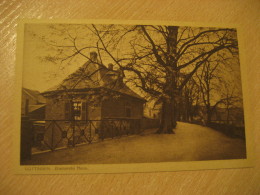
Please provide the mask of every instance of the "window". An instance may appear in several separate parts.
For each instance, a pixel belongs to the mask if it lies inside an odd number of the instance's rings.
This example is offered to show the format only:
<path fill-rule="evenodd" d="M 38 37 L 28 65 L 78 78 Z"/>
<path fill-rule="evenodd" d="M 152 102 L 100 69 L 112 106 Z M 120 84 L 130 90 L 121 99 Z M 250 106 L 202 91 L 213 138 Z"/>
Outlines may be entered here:
<path fill-rule="evenodd" d="M 74 118 L 76 120 L 81 120 L 81 110 L 82 112 L 81 107 L 82 109 L 82 103 L 80 102 L 73 102 L 73 106 Z"/>
<path fill-rule="evenodd" d="M 72 106 L 71 107 L 71 102 L 66 102 L 65 105 L 65 119 L 68 120 L 73 120 L 71 119 L 78 120 L 87 120 L 88 118 L 88 114 L 86 102 L 76 101 L 74 102 L 72 102 Z M 72 115 L 73 113 L 73 117 Z"/>
<path fill-rule="evenodd" d="M 126 107 L 126 117 L 131 117 L 131 111 L 130 107 Z"/>

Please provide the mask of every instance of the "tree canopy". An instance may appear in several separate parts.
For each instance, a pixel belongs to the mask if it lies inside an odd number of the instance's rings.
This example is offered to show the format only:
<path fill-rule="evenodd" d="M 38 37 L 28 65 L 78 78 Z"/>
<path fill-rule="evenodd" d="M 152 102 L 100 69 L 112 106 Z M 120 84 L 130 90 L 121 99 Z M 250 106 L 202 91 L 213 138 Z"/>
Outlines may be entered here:
<path fill-rule="evenodd" d="M 227 75 L 221 73 L 220 68 L 225 72 L 235 69 L 239 69 L 239 63 L 235 63 L 238 58 L 238 47 L 236 29 L 226 28 L 196 27 L 180 26 L 150 25 L 120 25 L 116 24 L 104 25 L 100 25 L 89 24 L 83 25 L 53 24 L 48 26 L 50 34 L 40 36 L 32 32 L 32 35 L 44 42 L 50 54 L 40 57 L 44 61 L 48 61 L 57 64 L 63 67 L 71 63 L 75 63 L 78 58 L 83 58 L 90 60 L 89 51 L 97 51 L 99 59 L 97 63 L 104 65 L 109 63 L 113 63 L 115 68 L 120 71 L 125 83 L 132 87 L 149 100 L 153 99 L 158 103 L 162 105 L 161 126 L 158 132 L 172 132 L 172 129 L 176 127 L 176 111 L 179 109 L 177 105 L 184 89 L 192 80 L 199 85 L 200 93 L 202 94 L 203 100 L 208 105 L 211 100 L 208 92 L 212 89 L 203 87 L 206 81 L 212 81 L 213 76 L 218 78 L 223 81 L 229 80 Z M 219 82 L 215 82 L 216 85 L 220 86 Z"/>

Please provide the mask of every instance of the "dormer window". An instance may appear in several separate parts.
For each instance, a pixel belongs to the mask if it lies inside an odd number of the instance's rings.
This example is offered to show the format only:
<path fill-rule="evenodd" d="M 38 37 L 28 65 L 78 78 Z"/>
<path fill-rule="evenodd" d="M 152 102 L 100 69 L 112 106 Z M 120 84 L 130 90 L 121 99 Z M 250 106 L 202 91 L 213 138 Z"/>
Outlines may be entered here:
<path fill-rule="evenodd" d="M 108 63 L 108 68 L 109 70 L 113 70 L 113 64 L 111 62 L 109 65 Z"/>

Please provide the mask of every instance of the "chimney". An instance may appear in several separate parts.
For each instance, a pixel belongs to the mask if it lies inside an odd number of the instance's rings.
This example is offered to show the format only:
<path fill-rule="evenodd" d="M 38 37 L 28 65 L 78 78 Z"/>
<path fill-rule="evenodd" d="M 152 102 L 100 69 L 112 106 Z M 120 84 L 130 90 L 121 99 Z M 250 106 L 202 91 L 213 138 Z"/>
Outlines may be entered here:
<path fill-rule="evenodd" d="M 108 64 L 108 69 L 111 70 L 113 70 L 113 64 L 111 63 Z"/>
<path fill-rule="evenodd" d="M 90 60 L 93 61 L 97 61 L 97 53 L 95 52 L 90 52 Z"/>

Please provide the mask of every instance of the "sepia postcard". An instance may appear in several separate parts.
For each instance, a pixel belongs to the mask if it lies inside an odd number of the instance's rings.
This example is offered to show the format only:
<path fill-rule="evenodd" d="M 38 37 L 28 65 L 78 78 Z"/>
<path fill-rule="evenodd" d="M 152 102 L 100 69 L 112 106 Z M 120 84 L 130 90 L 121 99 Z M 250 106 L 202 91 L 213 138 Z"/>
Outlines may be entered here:
<path fill-rule="evenodd" d="M 17 100 L 14 104 L 16 108 L 15 118 L 14 147 L 15 172 L 19 174 L 62 174 L 144 172 L 190 170 L 251 167 L 253 163 L 252 144 L 253 140 L 247 112 L 245 68 L 243 60 L 243 48 L 239 34 L 241 29 L 234 25 L 185 23 L 175 22 L 149 21 L 78 20 L 22 20 L 18 26 L 16 82 Z"/>

